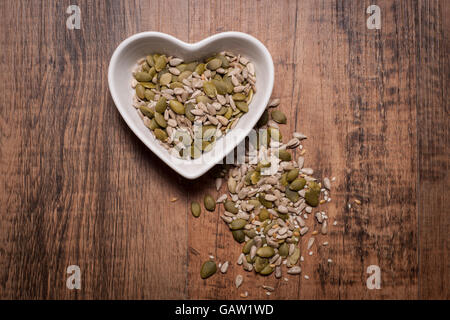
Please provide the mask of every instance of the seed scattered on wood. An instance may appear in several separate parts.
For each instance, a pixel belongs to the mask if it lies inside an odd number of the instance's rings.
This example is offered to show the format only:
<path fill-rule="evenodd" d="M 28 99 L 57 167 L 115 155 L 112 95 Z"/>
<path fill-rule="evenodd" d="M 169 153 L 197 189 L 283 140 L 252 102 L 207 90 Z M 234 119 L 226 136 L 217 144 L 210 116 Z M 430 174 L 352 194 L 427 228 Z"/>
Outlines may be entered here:
<path fill-rule="evenodd" d="M 229 262 L 227 261 L 225 262 L 224 262 L 220 268 L 221 273 L 226 273 L 228 269 L 229 265 Z"/>
<path fill-rule="evenodd" d="M 237 275 L 235 280 L 235 284 L 236 288 L 239 288 L 242 284 L 243 280 L 243 276 L 241 275 Z"/>

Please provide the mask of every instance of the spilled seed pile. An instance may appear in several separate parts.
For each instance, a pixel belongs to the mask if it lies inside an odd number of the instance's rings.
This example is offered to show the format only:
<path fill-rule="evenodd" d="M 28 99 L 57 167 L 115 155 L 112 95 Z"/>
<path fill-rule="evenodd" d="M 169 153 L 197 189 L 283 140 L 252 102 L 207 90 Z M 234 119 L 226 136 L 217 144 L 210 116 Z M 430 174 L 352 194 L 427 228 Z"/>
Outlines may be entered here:
<path fill-rule="evenodd" d="M 133 105 L 145 124 L 166 149 L 179 158 L 196 158 L 213 148 L 216 140 L 236 126 L 241 116 L 249 111 L 248 107 L 256 90 L 256 79 L 254 66 L 247 58 L 228 52 L 222 52 L 206 59 L 202 62 L 185 62 L 180 58 L 156 54 L 150 55 L 138 61 L 138 65 L 133 72 L 132 86 L 135 90 Z M 201 127 L 201 131 L 197 134 L 195 127 Z"/>
<path fill-rule="evenodd" d="M 246 154 L 246 163 L 223 168 L 221 177 L 216 179 L 216 189 L 221 190 L 222 181 L 226 180 L 227 193 L 222 194 L 215 202 L 211 195 L 204 196 L 204 208 L 209 211 L 214 211 L 217 204 L 223 204 L 224 210 L 220 217 L 228 226 L 235 241 L 243 244 L 241 253 L 236 263 L 246 271 L 265 276 L 274 274 L 277 279 L 283 278 L 283 272 L 293 275 L 299 275 L 302 271 L 300 263 L 305 260 L 300 250 L 302 240 L 305 242 L 308 256 L 313 254 L 312 247 L 320 245 L 326 246 L 330 243 L 320 238 L 321 243 L 315 239 L 320 233 L 322 238 L 326 237 L 329 227 L 327 214 L 323 211 L 317 210 L 319 206 L 330 201 L 331 182 L 329 178 L 319 179 L 315 177 L 313 169 L 304 166 L 306 152 L 301 143 L 306 136 L 297 132 L 284 144 L 278 125 L 287 123 L 286 117 L 280 110 L 272 109 L 279 105 L 279 99 L 274 99 L 269 104 L 257 127 L 268 130 L 259 130 L 259 138 L 256 145 L 250 144 Z M 211 276 L 218 270 L 212 258 L 202 265 L 200 273 L 203 280 Z M 197 202 L 191 202 L 191 213 L 197 218 L 201 213 L 201 205 Z M 243 281 L 242 275 L 238 275 L 235 280 L 236 288 L 240 287 Z M 291 152 L 296 148 L 299 155 L 295 160 Z M 305 223 L 312 215 L 317 223 Z M 273 287 L 265 288 L 267 296 L 271 294 Z M 247 298 L 249 292 L 240 295 Z M 257 150 L 255 160 L 253 150 Z M 304 275 L 304 279 L 309 279 L 309 275 Z M 328 258 L 327 263 L 333 263 Z"/>

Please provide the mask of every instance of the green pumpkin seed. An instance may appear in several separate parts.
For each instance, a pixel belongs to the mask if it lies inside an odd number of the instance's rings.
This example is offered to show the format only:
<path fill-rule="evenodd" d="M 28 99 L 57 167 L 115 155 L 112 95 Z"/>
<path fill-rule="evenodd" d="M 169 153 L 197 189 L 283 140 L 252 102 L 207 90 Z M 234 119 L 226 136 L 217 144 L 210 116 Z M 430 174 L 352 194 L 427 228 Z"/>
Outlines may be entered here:
<path fill-rule="evenodd" d="M 242 93 L 234 93 L 232 97 L 234 101 L 244 101 L 246 98 L 246 96 Z"/>
<path fill-rule="evenodd" d="M 290 170 L 287 175 L 286 179 L 289 183 L 293 181 L 297 178 L 299 173 L 299 169 L 295 168 L 295 169 Z"/>
<path fill-rule="evenodd" d="M 139 108 L 142 113 L 143 114 L 149 118 L 152 119 L 154 116 L 154 111 L 148 107 L 146 106 L 140 106 Z"/>
<path fill-rule="evenodd" d="M 306 184 L 306 180 L 303 178 L 297 178 L 299 179 L 295 179 L 289 186 L 289 189 L 294 191 L 298 191 L 303 189 L 304 188 Z"/>
<path fill-rule="evenodd" d="M 278 123 L 282 124 L 286 124 L 287 123 L 287 119 L 286 116 L 282 111 L 278 110 L 273 110 L 271 114 L 273 120 Z"/>
<path fill-rule="evenodd" d="M 215 58 L 211 60 L 206 64 L 206 68 L 208 68 L 210 70 L 215 70 L 221 67 L 222 63 L 222 60 L 218 59 L 219 58 Z"/>
<path fill-rule="evenodd" d="M 164 141 L 168 138 L 167 134 L 164 130 L 157 128 L 154 131 L 155 137 L 160 140 L 163 141 Z"/>
<path fill-rule="evenodd" d="M 204 73 L 206 66 L 204 63 L 201 63 L 197 65 L 194 71 L 195 72 L 199 75 L 202 75 Z"/>
<path fill-rule="evenodd" d="M 136 87 L 136 94 L 140 99 L 144 99 L 145 97 L 145 88 L 141 85 L 139 83 Z"/>
<path fill-rule="evenodd" d="M 255 243 L 256 242 L 252 239 L 248 241 L 247 241 L 243 247 L 242 252 L 242 253 L 246 254 L 250 253 L 251 248 Z"/>
<path fill-rule="evenodd" d="M 257 256 L 255 259 L 254 268 L 255 272 L 259 273 L 260 272 L 269 264 L 269 260 L 268 259 Z"/>
<path fill-rule="evenodd" d="M 204 198 L 204 204 L 205 208 L 209 211 L 214 211 L 216 206 L 216 203 L 213 197 L 209 195 L 206 195 Z"/>
<path fill-rule="evenodd" d="M 264 193 L 260 193 L 258 199 L 261 204 L 265 207 L 269 209 L 272 208 L 273 208 L 273 202 L 269 201 L 264 198 L 265 196 L 265 194 Z"/>
<path fill-rule="evenodd" d="M 300 249 L 297 247 L 296 247 L 292 255 L 288 257 L 288 266 L 294 266 L 298 261 L 300 257 Z"/>
<path fill-rule="evenodd" d="M 145 89 L 145 98 L 149 101 L 150 101 L 154 100 L 155 94 L 153 91 L 147 89 L 146 91 Z"/>
<path fill-rule="evenodd" d="M 160 83 L 160 85 L 164 86 L 169 84 L 172 80 L 172 74 L 168 72 L 166 73 L 164 73 L 161 77 L 159 81 Z"/>
<path fill-rule="evenodd" d="M 155 68 L 158 72 L 165 68 L 167 64 L 167 60 L 165 56 L 164 55 L 160 55 L 162 56 L 157 57 L 155 61 Z"/>
<path fill-rule="evenodd" d="M 182 81 L 188 78 L 192 73 L 191 71 L 187 70 L 184 71 L 180 73 L 182 74 L 178 75 L 178 81 L 182 83 Z"/>
<path fill-rule="evenodd" d="M 227 200 L 226 202 L 225 200 L 224 206 L 225 210 L 234 214 L 237 214 L 239 210 L 235 203 L 233 201 L 229 200 Z"/>
<path fill-rule="evenodd" d="M 238 109 L 243 112 L 246 113 L 248 112 L 248 106 L 246 102 L 242 101 L 237 101 L 235 104 Z"/>
<path fill-rule="evenodd" d="M 159 126 L 156 121 L 154 117 L 153 120 L 152 118 L 149 126 L 148 127 L 152 130 L 156 130 L 154 129 L 159 128 Z"/>
<path fill-rule="evenodd" d="M 231 107 L 228 107 L 226 113 L 224 115 L 225 118 L 229 120 L 231 118 L 233 111 Z"/>
<path fill-rule="evenodd" d="M 205 95 L 201 95 L 196 97 L 196 102 L 198 103 L 202 103 L 206 105 L 213 102 L 210 98 Z"/>
<path fill-rule="evenodd" d="M 249 230 L 244 230 L 245 235 L 250 238 L 254 238 L 257 234 L 255 230 L 253 229 Z"/>
<path fill-rule="evenodd" d="M 221 59 L 222 63 L 221 67 L 226 68 L 228 68 L 230 65 L 228 60 L 224 55 L 220 54 L 218 54 L 215 58 Z"/>
<path fill-rule="evenodd" d="M 253 89 L 250 89 L 250 90 L 247 97 L 245 101 L 248 105 L 251 103 L 253 97 L 254 91 L 253 93 Z"/>
<path fill-rule="evenodd" d="M 201 268 L 200 274 L 202 279 L 205 279 L 210 277 L 211 276 L 216 273 L 217 269 L 216 263 L 212 261 L 208 261 L 204 262 Z"/>
<path fill-rule="evenodd" d="M 286 188 L 285 190 L 285 194 L 288 199 L 292 202 L 295 203 L 299 200 L 300 196 L 297 191 L 294 191 L 289 188 Z"/>
<path fill-rule="evenodd" d="M 312 190 L 308 190 L 305 194 L 305 200 L 308 205 L 312 207 L 317 207 L 319 203 L 319 192 L 316 192 Z"/>
<path fill-rule="evenodd" d="M 283 257 L 287 257 L 289 253 L 289 246 L 285 243 L 284 243 L 279 247 L 278 252 L 278 254 Z"/>
<path fill-rule="evenodd" d="M 249 202 L 248 203 L 254 206 L 254 208 L 258 208 L 262 205 L 261 204 L 257 199 L 251 199 L 247 201 Z"/>
<path fill-rule="evenodd" d="M 148 82 L 152 80 L 152 76 L 149 73 L 145 72 L 137 72 L 135 75 L 135 79 L 140 82 Z"/>
<path fill-rule="evenodd" d="M 231 222 L 230 227 L 231 230 L 239 230 L 244 228 L 247 223 L 247 221 L 243 219 L 236 219 Z"/>
<path fill-rule="evenodd" d="M 261 209 L 260 213 L 259 214 L 259 220 L 262 222 L 270 218 L 270 213 L 265 209 Z"/>
<path fill-rule="evenodd" d="M 292 158 L 291 154 L 287 151 L 283 149 L 279 150 L 278 150 L 277 154 L 278 158 L 282 160 L 283 161 L 291 161 L 292 159 Z"/>
<path fill-rule="evenodd" d="M 225 76 L 224 75 L 223 80 L 225 83 L 227 87 L 227 93 L 230 94 L 233 92 L 234 88 L 234 86 L 232 82 L 231 77 L 227 76 Z"/>
<path fill-rule="evenodd" d="M 191 203 L 191 212 L 194 217 L 199 217 L 201 213 L 201 207 L 199 203 L 194 201 L 194 202 Z"/>
<path fill-rule="evenodd" d="M 150 55 L 149 54 L 146 58 L 146 61 L 149 66 L 154 67 L 155 65 L 155 63 L 153 57 Z"/>
<path fill-rule="evenodd" d="M 140 82 L 138 83 L 144 87 L 144 88 L 149 89 L 153 89 L 157 86 L 154 83 L 150 82 Z"/>
<path fill-rule="evenodd" d="M 260 272 L 260 274 L 265 276 L 269 275 L 274 272 L 274 267 L 273 267 L 269 264 L 265 266 Z"/>
<path fill-rule="evenodd" d="M 280 178 L 280 181 L 281 185 L 286 186 L 290 185 L 289 184 L 289 182 L 287 180 L 287 174 L 289 173 L 283 173 Z"/>
<path fill-rule="evenodd" d="M 216 89 L 218 94 L 224 95 L 227 94 L 227 85 L 222 79 L 218 80 L 219 79 L 216 79 L 212 80 L 212 82 L 214 85 Z"/>
<path fill-rule="evenodd" d="M 245 232 L 244 234 L 243 230 L 233 230 L 232 233 L 234 239 L 239 243 L 241 243 L 245 241 Z"/>
<path fill-rule="evenodd" d="M 176 113 L 179 114 L 185 114 L 185 108 L 183 104 L 177 100 L 171 100 L 169 103 L 170 108 Z"/>
<path fill-rule="evenodd" d="M 161 113 L 162 115 L 165 111 L 167 107 L 167 105 L 166 98 L 162 97 L 161 96 L 157 103 L 155 107 L 155 111 Z"/>
<path fill-rule="evenodd" d="M 194 71 L 196 68 L 198 64 L 197 62 L 190 62 L 192 63 L 188 63 L 186 67 L 186 70 L 193 72 L 194 72 Z"/>
<path fill-rule="evenodd" d="M 163 128 L 165 128 L 167 127 L 167 123 L 166 120 L 165 120 L 163 115 L 157 112 L 155 112 L 154 117 L 154 118 L 159 126 Z"/>
<path fill-rule="evenodd" d="M 169 87 L 172 89 L 179 88 L 184 88 L 183 84 L 181 82 L 175 81 L 174 77 L 172 75 L 172 79 L 173 81 L 174 82 L 170 83 Z"/>
<path fill-rule="evenodd" d="M 195 109 L 195 105 L 191 102 L 186 104 L 185 105 L 185 114 L 188 119 L 192 122 L 196 121 L 195 120 L 195 116 L 190 112 L 192 109 Z"/>
<path fill-rule="evenodd" d="M 207 95 L 208 96 L 212 98 L 216 96 L 217 94 L 217 90 L 213 83 L 210 81 L 205 81 L 203 85 L 203 86 L 204 91 Z"/>
<path fill-rule="evenodd" d="M 275 253 L 274 248 L 273 248 L 269 246 L 265 246 L 267 247 L 262 247 L 257 250 L 256 254 L 261 257 L 265 258 L 269 258 L 273 256 Z"/>

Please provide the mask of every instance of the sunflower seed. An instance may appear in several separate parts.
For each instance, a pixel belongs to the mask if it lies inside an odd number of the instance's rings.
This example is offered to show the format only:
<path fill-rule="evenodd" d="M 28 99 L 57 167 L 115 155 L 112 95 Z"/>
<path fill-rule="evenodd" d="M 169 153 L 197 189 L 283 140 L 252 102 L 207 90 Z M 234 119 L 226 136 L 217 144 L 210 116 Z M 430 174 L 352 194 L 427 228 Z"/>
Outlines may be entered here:
<path fill-rule="evenodd" d="M 243 281 L 243 276 L 241 275 L 237 275 L 235 280 L 235 284 L 236 288 L 238 288 L 242 285 Z"/>

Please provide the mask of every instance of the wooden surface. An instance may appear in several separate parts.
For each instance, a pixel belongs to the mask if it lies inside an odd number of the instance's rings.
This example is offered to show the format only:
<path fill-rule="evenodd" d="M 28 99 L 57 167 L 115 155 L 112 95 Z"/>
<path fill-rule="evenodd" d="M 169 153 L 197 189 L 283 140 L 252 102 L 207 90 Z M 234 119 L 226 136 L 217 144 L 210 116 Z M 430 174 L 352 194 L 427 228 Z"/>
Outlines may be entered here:
<path fill-rule="evenodd" d="M 198 1 L 2 1 L 0 5 L 0 177 L 0 297 L 27 299 L 199 299 L 235 299 L 246 289 L 254 299 L 450 299 L 449 214 L 447 207 L 449 199 L 449 55 L 450 7 L 448 1 Z M 242 291 L 233 288 L 233 280 L 237 273 L 245 273 L 234 264 L 240 249 L 216 213 L 208 213 L 195 220 L 186 209 L 191 200 L 198 200 L 207 192 L 217 196 L 211 178 L 204 177 L 196 181 L 184 180 L 171 171 L 132 134 L 115 108 L 107 87 L 107 69 L 111 53 L 121 41 L 134 33 L 149 30 L 166 32 L 190 43 L 219 32 L 233 30 L 246 32 L 260 39 L 268 48 L 274 58 L 276 79 L 273 95 L 282 99 L 281 108 L 291 119 L 282 130 L 284 136 L 296 130 L 308 134 L 306 163 L 317 170 L 318 176 L 335 176 L 331 202 L 324 208 L 337 224 L 326 238 L 331 243 L 328 248 L 322 247 L 302 264 L 303 272 L 311 279 L 290 276 L 288 282 L 246 274 Z M 226 275 L 217 275 L 205 281 L 199 279 L 199 267 L 210 253 L 219 261 L 230 260 L 232 265 Z M 82 274 L 82 290 L 67 290 L 66 267 L 79 264 Z M 81 7 L 81 30 L 67 30 L 65 10 L 72 3 Z M 373 3 L 381 7 L 381 30 L 368 30 L 366 8 Z M 367 290 L 368 265 L 381 266 L 381 290 Z M 269 298 L 258 286 L 262 284 L 274 285 L 278 290 Z"/>

